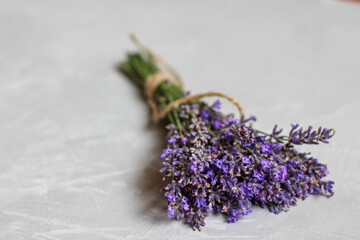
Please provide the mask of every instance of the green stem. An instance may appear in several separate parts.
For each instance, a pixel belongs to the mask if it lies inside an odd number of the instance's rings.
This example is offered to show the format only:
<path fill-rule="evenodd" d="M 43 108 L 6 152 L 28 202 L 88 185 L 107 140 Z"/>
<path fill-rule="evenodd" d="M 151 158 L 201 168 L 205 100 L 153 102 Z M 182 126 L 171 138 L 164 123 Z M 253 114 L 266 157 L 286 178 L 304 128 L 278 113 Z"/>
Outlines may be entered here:
<path fill-rule="evenodd" d="M 245 147 L 245 149 L 249 151 L 252 155 L 256 156 L 260 161 L 261 159 L 261 157 L 260 157 L 253 152 L 249 147 Z"/>
<path fill-rule="evenodd" d="M 282 162 L 286 163 L 285 159 L 284 161 L 280 156 L 274 154 L 274 156 L 281 160 Z"/>
<path fill-rule="evenodd" d="M 142 89 L 144 89 L 147 77 L 159 71 L 159 68 L 156 66 L 156 62 L 150 57 L 138 52 L 133 53 L 127 53 L 127 59 L 120 66 L 120 71 L 125 75 L 132 81 Z M 154 98 L 157 104 L 163 109 L 170 103 L 175 101 L 183 96 L 184 90 L 174 84 L 164 81 L 155 89 L 154 94 Z M 178 114 L 178 109 L 174 109 L 166 116 L 169 122 L 173 123 L 176 126 L 182 136 L 182 128 L 180 120 Z"/>

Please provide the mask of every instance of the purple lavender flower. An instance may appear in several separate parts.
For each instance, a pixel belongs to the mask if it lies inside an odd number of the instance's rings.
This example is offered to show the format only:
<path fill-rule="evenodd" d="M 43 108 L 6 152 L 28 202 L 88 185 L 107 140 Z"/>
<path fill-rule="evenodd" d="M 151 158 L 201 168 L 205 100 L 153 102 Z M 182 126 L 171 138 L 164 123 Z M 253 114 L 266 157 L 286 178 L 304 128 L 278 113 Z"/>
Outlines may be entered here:
<path fill-rule="evenodd" d="M 318 130 L 313 130 L 312 132 L 313 127 L 309 126 L 307 130 L 303 130 L 303 128 L 297 128 L 300 126 L 297 124 L 295 125 L 291 125 L 292 127 L 288 137 L 288 141 L 287 145 L 294 144 L 318 144 L 319 142 L 328 143 L 329 143 L 328 140 L 334 136 L 335 132 L 333 129 L 329 129 L 320 127 L 319 128 Z"/>
<path fill-rule="evenodd" d="M 314 158 L 305 153 L 298 153 L 293 144 L 316 144 L 320 142 L 326 143 L 333 135 L 333 130 L 321 129 L 314 132 L 311 127 L 304 131 L 297 125 L 293 125 L 288 136 L 281 136 L 282 129 L 278 130 L 276 124 L 272 133 L 267 136 L 244 124 L 257 118 L 252 117 L 238 121 L 231 115 L 227 116 L 214 110 L 221 106 L 217 101 L 211 108 L 203 102 L 196 104 L 187 104 L 180 106 L 179 117 L 182 123 L 182 129 L 177 129 L 169 125 L 169 147 L 163 150 L 161 157 L 164 166 L 160 171 L 164 173 L 164 177 L 172 180 L 163 190 L 168 200 L 168 215 L 172 218 L 186 218 L 195 230 L 205 225 L 205 218 L 212 212 L 225 213 L 228 222 L 236 222 L 239 216 L 248 215 L 251 211 L 251 204 L 268 207 L 270 211 L 277 214 L 283 211 L 288 211 L 290 206 L 296 205 L 298 199 L 305 199 L 308 194 L 317 194 L 323 192 L 329 196 L 333 194 L 332 189 L 334 182 L 321 180 L 327 175 L 326 165 L 320 163 Z"/>
<path fill-rule="evenodd" d="M 286 166 L 282 166 L 282 167 L 274 169 L 272 173 L 272 176 L 271 177 L 273 181 L 278 181 L 282 182 L 285 181 L 287 175 Z"/>
<path fill-rule="evenodd" d="M 301 128 L 298 124 L 292 125 L 288 135 L 282 135 L 282 130 L 276 124 L 270 134 L 254 129 L 251 124 L 257 120 L 255 116 L 246 117 L 242 116 L 238 122 L 233 115 L 226 115 L 220 112 L 220 100 L 210 106 L 200 100 L 194 100 L 174 109 L 167 114 L 167 120 L 172 123 L 167 126 L 168 132 L 168 145 L 160 156 L 163 162 L 163 166 L 160 170 L 168 184 L 161 190 L 168 201 L 168 216 L 177 219 L 185 218 L 195 230 L 205 225 L 205 219 L 211 212 L 224 213 L 228 222 L 236 222 L 239 217 L 250 214 L 252 205 L 257 205 L 268 209 L 275 214 L 288 210 L 297 203 L 298 199 L 306 199 L 309 194 L 324 194 L 332 197 L 334 182 L 324 179 L 328 174 L 327 166 L 308 154 L 296 151 L 296 145 L 327 143 L 334 136 L 335 130 L 321 127 L 316 130 L 311 126 L 307 128 Z M 152 57 L 146 57 L 139 53 L 129 53 L 125 62 L 121 64 L 121 71 L 141 88 L 145 89 L 148 76 L 156 73 L 160 70 Z M 153 93 L 153 98 L 157 106 L 162 109 L 178 99 L 190 95 L 185 90 L 169 81 L 165 81 L 158 85 Z"/>
<path fill-rule="evenodd" d="M 220 109 L 221 105 L 221 104 L 220 100 L 216 100 L 213 104 L 212 107 L 215 109 Z"/>

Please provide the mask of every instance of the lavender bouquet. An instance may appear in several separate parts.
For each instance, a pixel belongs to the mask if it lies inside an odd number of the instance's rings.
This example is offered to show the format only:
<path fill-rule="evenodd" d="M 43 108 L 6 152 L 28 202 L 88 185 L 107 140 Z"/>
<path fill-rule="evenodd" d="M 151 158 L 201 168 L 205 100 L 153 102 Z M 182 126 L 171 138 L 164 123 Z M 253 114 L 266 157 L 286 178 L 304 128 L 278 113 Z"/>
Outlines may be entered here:
<path fill-rule="evenodd" d="M 153 112 L 153 120 L 157 121 L 163 118 L 167 121 L 168 137 L 168 145 L 160 156 L 163 162 L 163 168 L 159 170 L 164 174 L 163 180 L 169 183 L 161 189 L 168 201 L 167 213 L 169 217 L 177 219 L 184 218 L 189 222 L 194 230 L 205 226 L 205 218 L 212 212 L 220 212 L 225 214 L 228 222 L 236 222 L 239 216 L 246 215 L 252 212 L 251 205 L 257 205 L 268 209 L 275 214 L 289 210 L 290 206 L 295 206 L 299 199 L 305 199 L 310 194 L 322 194 L 328 196 L 333 196 L 333 181 L 323 180 L 328 173 L 326 164 L 321 163 L 309 153 L 297 152 L 295 145 L 327 143 L 335 134 L 335 130 L 321 127 L 315 130 L 311 127 L 303 128 L 296 124 L 291 126 L 289 134 L 283 134 L 276 124 L 271 133 L 266 133 L 252 127 L 252 122 L 256 121 L 255 116 L 245 117 L 239 103 L 231 97 L 221 93 L 213 92 L 195 95 L 190 95 L 185 91 L 178 75 L 168 64 L 132 37 L 136 43 L 144 52 L 127 53 L 127 59 L 120 66 L 121 71 L 134 83 L 144 91 L 148 102 Z M 240 118 L 236 119 L 233 114 L 227 115 L 220 112 L 220 100 L 210 105 L 201 100 L 207 96 L 217 96 L 228 99 L 236 105 L 240 112 Z M 159 65 L 163 65 L 169 74 L 160 70 Z"/>

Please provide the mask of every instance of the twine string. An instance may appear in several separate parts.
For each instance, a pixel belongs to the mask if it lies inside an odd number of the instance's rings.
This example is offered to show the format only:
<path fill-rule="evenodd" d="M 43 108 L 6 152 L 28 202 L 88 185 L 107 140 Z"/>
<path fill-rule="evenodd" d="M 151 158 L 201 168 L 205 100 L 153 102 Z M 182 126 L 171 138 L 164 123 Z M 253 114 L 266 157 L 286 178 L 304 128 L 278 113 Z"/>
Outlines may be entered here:
<path fill-rule="evenodd" d="M 179 84 L 179 82 L 171 75 L 165 72 L 156 72 L 156 73 L 149 75 L 146 79 L 144 89 L 145 96 L 150 107 L 152 112 L 152 119 L 155 123 L 156 122 L 162 118 L 162 117 L 159 116 L 159 111 L 155 100 L 153 96 L 155 91 L 159 84 L 166 80 L 173 82 L 175 84 Z"/>
<path fill-rule="evenodd" d="M 203 93 L 185 96 L 171 103 L 165 108 L 161 111 L 159 115 L 159 119 L 161 119 L 165 117 L 171 110 L 180 106 L 180 105 L 188 102 L 206 97 L 216 96 L 224 98 L 228 100 L 234 104 L 237 108 L 238 109 L 241 116 L 241 117 L 245 116 L 242 108 L 240 104 L 232 97 L 226 94 L 225 94 L 218 92 L 206 92 L 208 93 Z"/>
<path fill-rule="evenodd" d="M 178 86 L 182 88 L 186 87 L 185 86 L 178 72 L 166 61 L 158 55 L 156 54 L 150 49 L 144 45 L 138 40 L 134 34 L 130 34 L 130 37 L 134 44 L 140 49 L 145 52 L 150 56 L 164 67 L 166 71 L 170 73 L 173 77 L 173 80 L 175 80 Z"/>
<path fill-rule="evenodd" d="M 183 89 L 184 85 L 182 80 L 180 76 L 177 72 L 172 66 L 159 56 L 147 47 L 140 42 L 135 36 L 136 35 L 131 34 L 130 37 L 135 44 L 140 49 L 145 52 L 156 61 L 162 65 L 167 72 L 161 71 L 155 73 L 148 76 L 145 81 L 144 92 L 148 103 L 152 111 L 152 119 L 156 122 L 165 117 L 169 112 L 178 107 L 182 104 L 195 100 L 200 99 L 205 97 L 216 96 L 224 98 L 233 103 L 237 108 L 239 112 L 241 117 L 243 117 L 244 113 L 242 108 L 238 101 L 232 97 L 226 94 L 218 92 L 211 92 L 203 93 L 192 95 L 185 96 L 167 105 L 164 109 L 159 112 L 158 107 L 155 100 L 153 96 L 154 92 L 161 82 L 165 81 L 169 81 Z"/>

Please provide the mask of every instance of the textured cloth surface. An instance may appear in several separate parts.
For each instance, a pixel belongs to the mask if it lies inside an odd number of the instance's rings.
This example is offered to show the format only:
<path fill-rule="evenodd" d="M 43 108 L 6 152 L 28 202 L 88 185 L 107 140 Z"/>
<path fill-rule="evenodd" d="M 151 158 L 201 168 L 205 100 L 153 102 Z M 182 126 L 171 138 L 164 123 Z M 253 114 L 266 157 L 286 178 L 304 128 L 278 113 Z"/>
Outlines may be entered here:
<path fill-rule="evenodd" d="M 360 132 L 358 126 L 360 115 L 360 4 L 348 2 L 308 0 L 258 1 L 112 1 L 0 1 L 0 239 L 76 240 L 109 239 L 360 239 L 360 168 Z M 194 94 L 209 91 L 219 91 L 235 97 L 244 108 L 245 114 L 255 114 L 258 120 L 254 125 L 259 129 L 270 131 L 276 122 L 288 132 L 291 123 L 335 128 L 337 133 L 329 145 L 301 147 L 301 151 L 310 151 L 330 168 L 329 180 L 335 180 L 334 195 L 331 199 L 321 196 L 310 197 L 288 212 L 276 216 L 265 209 L 255 208 L 253 213 L 240 219 L 237 223 L 227 224 L 222 215 L 212 215 L 206 219 L 207 226 L 200 232 L 195 232 L 183 222 L 169 219 L 166 214 L 166 200 L 159 191 L 162 186 L 159 155 L 164 144 L 164 132 L 161 127 L 149 126 L 150 112 L 138 88 L 117 72 L 116 65 L 123 59 L 126 51 L 136 49 L 127 36 L 132 31 L 147 45 L 171 63 L 181 74 L 187 86 Z M 236 112 L 236 107 L 222 100 L 224 112 Z"/>

